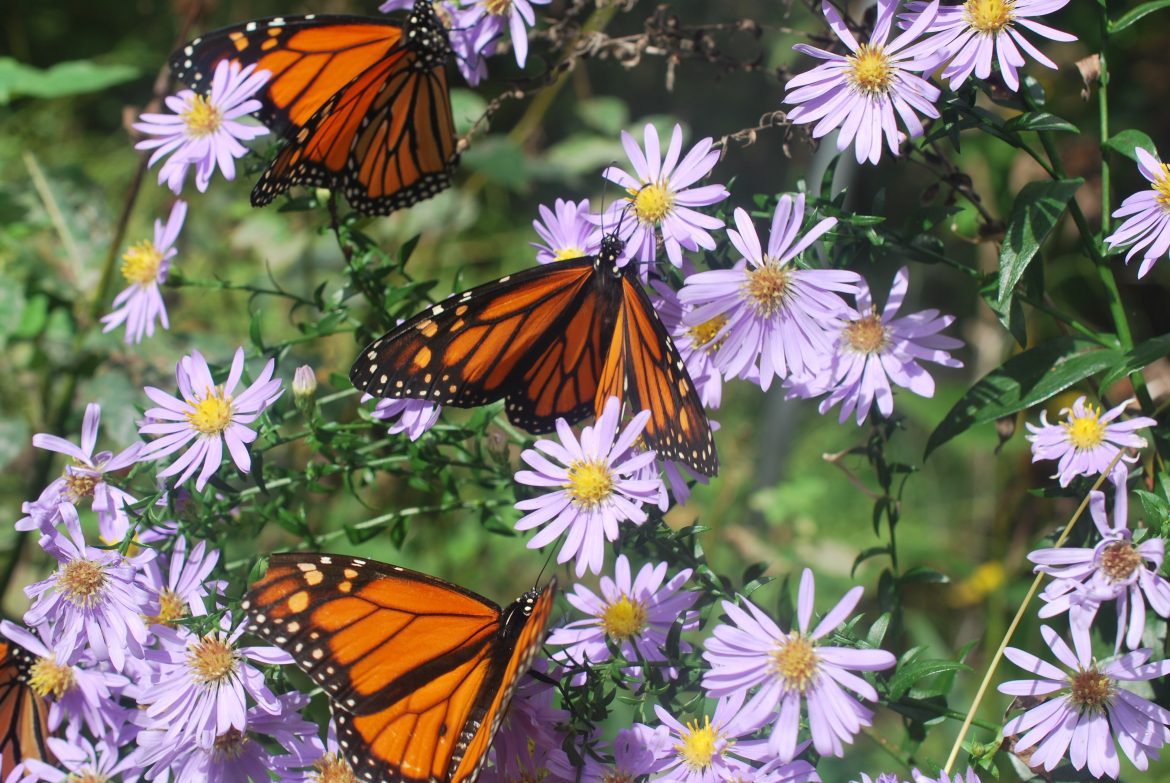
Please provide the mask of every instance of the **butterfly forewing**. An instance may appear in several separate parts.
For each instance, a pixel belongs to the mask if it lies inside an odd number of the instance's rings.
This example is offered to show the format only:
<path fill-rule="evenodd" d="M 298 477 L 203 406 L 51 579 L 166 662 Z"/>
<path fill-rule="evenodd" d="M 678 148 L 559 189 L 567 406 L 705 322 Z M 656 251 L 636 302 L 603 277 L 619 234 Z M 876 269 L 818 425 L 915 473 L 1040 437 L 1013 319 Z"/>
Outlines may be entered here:
<path fill-rule="evenodd" d="M 11 642 L 0 642 L 0 780 L 5 780 L 15 767 L 25 759 L 36 759 L 55 764 L 55 758 L 46 745 L 48 734 L 48 707 L 44 699 L 29 687 L 28 677 L 35 658 L 29 651 Z"/>

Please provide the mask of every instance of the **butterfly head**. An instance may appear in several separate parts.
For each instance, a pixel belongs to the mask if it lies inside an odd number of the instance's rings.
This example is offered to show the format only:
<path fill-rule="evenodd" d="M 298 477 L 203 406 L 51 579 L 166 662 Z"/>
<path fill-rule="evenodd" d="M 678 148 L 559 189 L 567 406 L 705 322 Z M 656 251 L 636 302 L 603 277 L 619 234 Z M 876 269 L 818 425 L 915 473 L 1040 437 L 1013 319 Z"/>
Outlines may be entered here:
<path fill-rule="evenodd" d="M 447 28 L 439 17 L 431 0 L 416 0 L 404 28 L 404 33 L 410 47 L 418 55 L 417 62 L 419 67 L 429 69 L 443 66 L 453 52 L 447 34 Z"/>
<path fill-rule="evenodd" d="M 622 271 L 619 262 L 627 244 L 614 232 L 604 236 L 601 242 L 599 251 L 596 257 L 595 266 L 599 269 L 609 270 L 616 277 L 621 277 Z"/>

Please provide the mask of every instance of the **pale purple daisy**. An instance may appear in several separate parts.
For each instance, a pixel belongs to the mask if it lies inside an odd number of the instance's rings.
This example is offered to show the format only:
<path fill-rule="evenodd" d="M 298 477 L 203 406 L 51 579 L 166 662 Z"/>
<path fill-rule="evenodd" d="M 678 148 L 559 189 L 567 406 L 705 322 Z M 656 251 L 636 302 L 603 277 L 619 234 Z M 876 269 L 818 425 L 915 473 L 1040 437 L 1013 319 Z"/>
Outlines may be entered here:
<path fill-rule="evenodd" d="M 54 531 L 45 549 L 59 561 L 59 567 L 49 578 L 25 588 L 26 595 L 34 602 L 24 616 L 24 622 L 31 627 L 51 621 L 57 632 L 56 643 L 64 648 L 74 650 L 86 642 L 100 660 L 108 660 L 119 673 L 125 666 L 128 655 L 141 659 L 148 632 L 140 615 L 147 595 L 136 583 L 137 571 L 156 553 L 146 550 L 132 558 L 126 558 L 117 551 L 100 549 L 86 545 L 76 510 L 71 506 L 61 506 L 64 531 Z"/>
<path fill-rule="evenodd" d="M 640 412 L 619 432 L 621 405 L 617 398 L 611 397 L 594 425 L 583 427 L 579 441 L 564 418 L 556 420 L 560 443 L 543 438 L 521 454 L 522 461 L 535 470 L 522 470 L 514 476 L 518 483 L 555 490 L 538 497 L 519 501 L 515 508 L 529 512 L 516 523 L 516 529 L 522 531 L 544 526 L 528 543 L 528 548 L 539 549 L 568 533 L 557 557 L 558 564 L 576 558 L 576 575 L 581 578 L 587 570 L 599 574 L 605 558 L 605 542 L 617 540 L 620 522 L 644 523 L 648 517 L 641 505 L 656 502 L 663 490 L 661 479 L 639 479 L 634 475 L 657 457 L 654 451 L 631 453 L 631 447 L 642 432 L 650 416 L 649 411 Z"/>
<path fill-rule="evenodd" d="M 651 123 L 644 126 L 644 153 L 630 133 L 623 131 L 620 138 L 634 170 L 633 176 L 618 167 L 607 167 L 602 176 L 627 190 L 629 197 L 616 200 L 605 214 L 592 218 L 602 225 L 621 225 L 627 209 L 632 210 L 634 221 L 629 232 L 622 231 L 629 254 L 635 255 L 642 261 L 641 276 L 645 280 L 656 258 L 657 237 L 660 232 L 666 253 L 672 265 L 682 268 L 683 262 L 682 251 L 715 250 L 716 243 L 710 232 L 723 226 L 722 220 L 695 210 L 725 200 L 730 192 L 721 184 L 692 187 L 710 173 L 721 156 L 710 137 L 700 140 L 682 157 L 682 128 L 675 124 L 666 154 L 662 156 L 658 132 Z"/>
<path fill-rule="evenodd" d="M 589 200 L 577 202 L 556 199 L 553 210 L 542 204 L 539 208 L 540 220 L 533 221 L 533 226 L 543 243 L 529 243 L 537 250 L 536 261 L 542 264 L 594 255 L 600 250 L 600 232 L 590 219 Z"/>
<path fill-rule="evenodd" d="M 404 399 L 380 399 L 371 413 L 372 418 L 382 421 L 392 421 L 386 433 L 390 435 L 406 433 L 411 441 L 416 441 L 436 423 L 442 411 L 442 405 L 422 399 L 402 398 Z M 364 394 L 361 399 L 361 404 L 373 399 L 372 395 Z"/>
<path fill-rule="evenodd" d="M 1152 652 L 1145 648 L 1098 663 L 1086 649 L 1076 653 L 1049 626 L 1041 626 L 1041 633 L 1064 670 L 1022 650 L 1010 647 L 1005 650 L 1006 658 L 1039 678 L 1004 682 L 998 690 L 1011 696 L 1046 700 L 1004 724 L 1003 735 L 1017 737 L 1011 749 L 1017 754 L 1030 750 L 1029 765 L 1051 771 L 1067 756 L 1075 769 L 1087 768 L 1094 777 L 1119 777 L 1118 745 L 1138 770 L 1147 770 L 1149 762 L 1170 739 L 1170 711 L 1122 687 L 1122 683 L 1148 681 L 1170 674 L 1170 660 L 1148 663 Z"/>
<path fill-rule="evenodd" d="M 605 576 L 600 579 L 600 597 L 580 582 L 565 597 L 574 608 L 592 618 L 572 622 L 551 632 L 546 644 L 566 646 L 552 657 L 555 662 L 580 671 L 572 681 L 577 685 L 585 680 L 585 668 L 611 659 L 611 645 L 620 650 L 626 661 L 659 663 L 667 661 L 664 651 L 671 628 L 681 619 L 684 632 L 698 627 L 698 615 L 690 610 L 699 597 L 698 593 L 682 589 L 693 572 L 686 568 L 666 582 L 667 563 L 646 563 L 633 578 L 628 559 L 624 554 L 617 558 L 613 578 Z M 634 666 L 623 670 L 629 677 L 641 677 L 641 667 Z M 669 679 L 677 676 L 676 670 L 670 668 L 663 671 Z M 683 652 L 691 648 L 686 642 L 680 642 Z"/>
<path fill-rule="evenodd" d="M 672 743 L 669 730 L 666 726 L 651 727 L 640 724 L 635 726 L 618 730 L 613 743 L 612 761 L 607 763 L 594 757 L 604 749 L 604 742 L 593 743 L 592 749 L 594 754 L 582 753 L 583 765 L 579 768 L 571 765 L 567 753 L 550 759 L 549 770 L 554 777 L 564 781 L 578 781 L 582 783 L 614 783 L 634 781 L 651 772 L 660 757 L 665 757 Z"/>
<path fill-rule="evenodd" d="M 115 699 L 129 682 L 128 678 L 93 665 L 85 665 L 83 651 L 69 646 L 53 638 L 53 623 L 45 623 L 33 629 L 27 629 L 5 620 L 0 622 L 0 634 L 26 650 L 34 658 L 28 673 L 29 688 L 49 702 L 48 728 L 55 733 L 67 720 L 70 736 L 76 736 L 83 724 L 94 737 L 101 737 L 120 725 L 112 720 L 111 709 Z"/>
<path fill-rule="evenodd" d="M 755 378 L 766 391 L 774 378 L 824 370 L 833 351 L 833 339 L 826 326 L 848 308 L 841 294 L 855 294 L 860 277 L 856 272 L 828 269 L 803 269 L 789 263 L 837 223 L 835 217 L 822 220 L 797 239 L 804 217 L 805 195 L 782 196 L 775 210 L 766 254 L 761 246 L 755 227 L 746 210 L 736 208 L 734 218 L 737 229 L 727 233 L 742 258 L 732 269 L 704 271 L 687 277 L 679 294 L 680 302 L 693 308 L 684 315 L 684 323 L 693 328 L 723 322 L 708 341 L 720 344 L 714 355 L 714 365 L 728 377 Z"/>
<path fill-rule="evenodd" d="M 750 762 L 762 759 L 764 742 L 743 740 L 755 728 L 742 722 L 741 710 L 743 703 L 743 694 L 734 694 L 717 702 L 713 715 L 707 715 L 684 724 L 659 705 L 655 705 L 655 713 L 661 723 L 669 732 L 670 742 L 659 751 L 652 769 L 653 779 L 670 783 L 720 783 L 737 780 L 752 773 L 753 766 Z"/>
<path fill-rule="evenodd" d="M 856 733 L 870 724 L 873 713 L 847 692 L 846 688 L 873 702 L 879 697 L 874 687 L 853 672 L 882 670 L 894 666 L 895 656 L 883 650 L 825 646 L 817 642 L 840 626 L 855 609 L 862 595 L 862 587 L 852 588 L 810 633 L 808 628 L 813 614 L 814 581 L 811 569 L 805 569 L 800 582 L 797 612 L 798 629 L 786 633 L 750 601 L 741 598 L 744 608 L 725 600 L 722 605 L 731 623 L 717 626 L 705 643 L 704 658 L 712 665 L 702 681 L 709 695 L 720 697 L 743 696 L 758 687 L 740 717 L 757 728 L 775 720 L 768 749 L 783 760 L 791 760 L 796 753 L 802 703 L 807 701 L 812 741 L 819 755 L 843 756 L 844 745 L 852 742 Z"/>
<path fill-rule="evenodd" d="M 888 418 L 893 411 L 892 383 L 922 397 L 934 397 L 935 381 L 919 362 L 929 361 L 948 367 L 962 367 L 963 363 L 948 353 L 963 346 L 962 341 L 938 333 L 954 322 L 954 316 L 941 316 L 935 308 L 897 317 L 908 287 L 908 269 L 904 266 L 895 275 L 887 302 L 879 316 L 867 284 L 862 280 L 858 281 L 857 309 L 844 312 L 835 351 L 829 367 L 827 397 L 818 407 L 822 414 L 841 402 L 840 421 L 844 422 L 856 410 L 856 423 L 863 423 L 875 400 L 880 413 Z"/>
<path fill-rule="evenodd" d="M 720 314 L 706 322 L 696 325 L 687 325 L 686 316 L 691 308 L 680 301 L 678 293 L 661 281 L 653 280 L 650 285 L 656 293 L 651 300 L 664 326 L 670 334 L 675 346 L 684 362 L 688 373 L 704 406 L 713 410 L 721 406 L 722 374 L 715 364 L 714 357 L 723 341 L 715 339 L 727 322 L 727 315 Z"/>
<path fill-rule="evenodd" d="M 1130 195 L 1113 214 L 1113 218 L 1125 218 L 1119 227 L 1104 240 L 1112 251 L 1120 247 L 1131 247 L 1125 258 L 1127 264 L 1137 253 L 1142 252 L 1142 260 L 1138 272 L 1138 278 L 1144 277 L 1153 267 L 1156 262 L 1170 251 L 1170 168 L 1155 156 L 1138 146 L 1135 150 L 1139 172 L 1152 184 L 1149 189 Z"/>
<path fill-rule="evenodd" d="M 337 740 L 335 723 L 331 719 L 329 723 L 326 738 L 321 755 L 312 760 L 307 770 L 313 775 L 306 780 L 315 783 L 356 783 L 357 778 Z"/>
<path fill-rule="evenodd" d="M 1074 642 L 1079 648 L 1089 649 L 1089 629 L 1101 604 L 1116 601 L 1117 629 L 1115 652 L 1120 650 L 1123 638 L 1129 650 L 1140 646 L 1145 627 L 1147 603 L 1161 617 L 1170 617 L 1170 581 L 1159 574 L 1164 559 L 1165 541 L 1157 537 L 1147 538 L 1139 544 L 1133 543 L 1133 533 L 1128 528 L 1128 504 L 1124 481 L 1115 494 L 1112 524 L 1106 514 L 1104 493 L 1097 491 L 1090 492 L 1090 513 L 1102 540 L 1094 547 L 1065 547 L 1040 549 L 1029 554 L 1028 559 L 1037 565 L 1035 570 L 1052 576 L 1053 580 L 1039 596 L 1047 603 L 1039 612 L 1040 618 L 1049 618 L 1068 611 Z"/>
<path fill-rule="evenodd" d="M 967 0 L 960 5 L 940 6 L 934 19 L 926 32 L 933 34 L 927 41 L 938 48 L 950 62 L 942 72 L 943 78 L 948 79 L 952 89 L 957 89 L 973 74 L 982 80 L 991 76 L 993 59 L 998 62 L 1000 73 L 1009 90 L 1018 91 L 1020 84 L 1018 69 L 1026 64 L 1024 52 L 1044 66 L 1054 69 L 1059 67 L 1023 36 L 1024 30 L 1047 39 L 1063 42 L 1077 41 L 1076 37 L 1038 22 L 1034 18 L 1052 13 L 1067 5 L 1068 0 Z M 910 27 L 927 8 L 928 3 L 919 1 L 906 4 L 907 13 L 898 20 L 902 27 Z"/>
<path fill-rule="evenodd" d="M 522 68 L 525 66 L 528 50 L 527 28 L 535 26 L 536 20 L 533 5 L 547 5 L 552 0 L 475 0 L 467 7 L 471 14 L 465 19 L 464 24 L 474 24 L 486 19 L 495 19 L 501 28 L 506 21 L 512 43 L 517 64 Z"/>
<path fill-rule="evenodd" d="M 89 403 L 83 416 L 80 446 L 55 435 L 42 433 L 33 436 L 32 443 L 34 447 L 62 454 L 71 458 L 74 464 L 67 466 L 63 476 L 52 483 L 34 506 L 26 511 L 44 534 L 50 526 L 61 520 L 59 514 L 52 508 L 53 504 L 75 504 L 87 497 L 92 498 L 92 508 L 99 516 L 101 537 L 112 544 L 121 540 L 129 526 L 125 506 L 136 502 L 135 498 L 122 490 L 107 483 L 105 474 L 125 469 L 139 461 L 142 444 L 137 442 L 116 455 L 109 451 L 95 452 L 100 424 L 101 412 L 100 404 Z M 23 520 L 16 525 L 18 530 L 33 529 Z"/>
<path fill-rule="evenodd" d="M 125 340 L 127 344 L 141 342 L 144 337 L 153 336 L 156 320 L 164 330 L 169 328 L 166 307 L 159 288 L 167 279 L 171 261 L 177 253 L 174 244 L 182 228 L 187 211 L 187 203 L 177 199 L 172 208 L 166 224 L 156 219 L 154 226 L 154 241 L 146 240 L 132 246 L 123 256 L 121 271 L 129 286 L 115 297 L 112 311 L 101 319 L 104 325 L 103 332 L 108 332 L 124 324 L 126 328 Z"/>
<path fill-rule="evenodd" d="M 139 780 L 142 769 L 132 758 L 121 759 L 118 746 L 105 741 L 92 742 L 83 736 L 76 736 L 67 740 L 56 737 L 46 738 L 46 744 L 56 758 L 56 767 L 37 759 L 25 759 L 24 768 L 32 776 L 21 779 L 25 781 L 43 781 L 47 783 L 103 783 L 107 781 L 118 781 L 122 783 L 134 783 Z"/>
<path fill-rule="evenodd" d="M 1071 407 L 1062 409 L 1060 415 L 1066 417 L 1063 422 L 1051 423 L 1047 421 L 1047 411 L 1041 411 L 1040 426 L 1025 423 L 1030 434 L 1026 437 L 1032 444 L 1032 461 L 1058 460 L 1057 472 L 1053 477 L 1058 478 L 1061 486 L 1066 486 L 1077 476 L 1096 476 L 1107 470 L 1121 450 L 1121 461 L 1132 463 L 1137 460 L 1137 456 L 1122 449 L 1143 449 L 1148 442 L 1135 431 L 1157 424 L 1153 417 L 1137 416 L 1121 421 L 1116 421 L 1133 400 L 1127 400 L 1103 413 L 1100 407 L 1086 403 L 1086 396 L 1079 396 Z"/>
<path fill-rule="evenodd" d="M 561 766 L 567 763 L 560 748 L 565 734 L 559 727 L 566 725 L 570 716 L 568 712 L 554 706 L 556 687 L 545 678 L 526 676 L 520 680 L 489 752 L 490 765 L 484 772 L 484 783 L 505 783 L 522 780 L 545 780 L 551 764 Z M 538 657 L 531 668 L 540 674 L 549 675 L 555 682 L 558 673 L 550 670 L 548 660 Z"/>
<path fill-rule="evenodd" d="M 242 124 L 239 119 L 261 108 L 261 103 L 253 97 L 269 78 L 269 71 L 255 71 L 254 64 L 241 68 L 238 62 L 224 59 L 216 66 L 206 97 L 188 89 L 166 98 L 165 104 L 174 114 L 143 113 L 133 128 L 150 137 L 136 144 L 136 149 L 153 149 L 150 165 L 170 154 L 168 161 L 160 168 L 158 182 L 165 183 L 176 194 L 180 193 L 189 168 L 194 165 L 196 186 L 201 193 L 206 190 L 217 165 L 227 180 L 235 179 L 235 160 L 248 152 L 241 143 L 269 133 L 266 127 L 256 124 Z"/>
<path fill-rule="evenodd" d="M 875 778 L 871 778 L 867 773 L 861 773 L 858 781 L 854 781 L 854 783 L 900 783 L 897 775 L 893 773 L 884 773 L 879 775 Z"/>
<path fill-rule="evenodd" d="M 234 393 L 244 370 L 244 350 L 241 346 L 235 354 L 228 377 L 223 385 L 215 384 L 206 361 L 197 350 L 182 358 L 175 368 L 181 401 L 154 387 L 145 387 L 146 395 L 159 406 L 146 411 L 147 422 L 139 428 L 139 433 L 163 436 L 147 444 L 139 456 L 142 460 L 163 458 L 189 447 L 175 462 L 157 474 L 160 480 L 180 473 L 175 485 L 182 484 L 202 468 L 196 481 L 196 490 L 202 490 L 221 464 L 225 444 L 236 467 L 245 474 L 250 470 L 251 460 L 247 447 L 258 435 L 247 426 L 253 422 L 283 394 L 280 378 L 273 379 L 275 361 L 270 359 L 258 378 L 240 394 Z"/>
<path fill-rule="evenodd" d="M 148 604 L 144 613 L 151 623 L 172 626 L 180 619 L 190 616 L 203 616 L 207 614 L 205 599 L 220 592 L 224 584 L 208 579 L 219 559 L 221 553 L 216 549 L 209 549 L 207 541 L 198 541 L 189 552 L 187 538 L 176 536 L 171 554 L 166 558 L 157 558 L 145 566 L 140 582 L 149 595 Z M 165 559 L 166 574 L 163 568 Z"/>
<path fill-rule="evenodd" d="M 877 19 L 868 43 L 859 43 L 838 11 L 827 1 L 822 3 L 822 10 L 832 30 L 850 51 L 846 56 L 803 44 L 796 44 L 793 49 L 826 62 L 789 80 L 783 102 L 796 105 L 786 114 L 790 121 L 799 124 L 816 123 L 812 131 L 813 138 L 819 138 L 838 128 L 837 149 L 842 151 L 853 144 L 857 162 L 879 163 L 883 138 L 895 156 L 906 135 L 899 130 L 899 118 L 911 139 L 923 136 L 924 128 L 919 115 L 934 119 L 940 116 L 935 104 L 941 94 L 938 89 L 916 74 L 937 64 L 937 50 L 915 43 L 934 20 L 938 5 L 936 0 L 925 8 L 909 29 L 887 44 L 899 0 L 878 0 Z"/>
<path fill-rule="evenodd" d="M 436 0 L 432 5 L 437 17 L 446 29 L 450 46 L 460 72 L 471 86 L 475 86 L 488 75 L 484 58 L 493 54 L 504 26 L 501 17 L 483 13 L 472 7 L 465 8 L 452 0 Z M 379 5 L 379 12 L 386 13 L 402 10 L 410 11 L 414 6 L 416 0 L 389 0 Z"/>
<path fill-rule="evenodd" d="M 145 707 L 148 718 L 158 724 L 176 729 L 185 737 L 197 737 L 209 732 L 216 737 L 232 729 L 243 731 L 246 725 L 247 697 L 251 697 L 263 712 L 278 714 L 281 710 L 281 702 L 267 686 L 262 672 L 250 663 L 291 664 L 294 658 L 276 647 L 238 646 L 238 640 L 245 630 L 243 624 L 233 630 L 230 614 L 225 614 L 220 623 L 220 630 L 210 632 L 200 637 L 183 628 L 153 627 L 159 646 L 145 654 L 154 669 L 146 681 L 138 683 L 135 690 L 138 702 Z"/>

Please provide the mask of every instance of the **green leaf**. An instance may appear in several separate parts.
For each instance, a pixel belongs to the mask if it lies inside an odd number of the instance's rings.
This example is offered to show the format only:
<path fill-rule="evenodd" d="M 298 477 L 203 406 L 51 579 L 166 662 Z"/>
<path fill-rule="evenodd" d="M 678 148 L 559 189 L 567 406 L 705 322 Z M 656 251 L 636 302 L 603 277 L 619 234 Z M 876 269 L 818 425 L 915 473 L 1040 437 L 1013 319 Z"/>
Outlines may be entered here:
<path fill-rule="evenodd" d="M 463 157 L 464 164 L 468 169 L 480 172 L 490 181 L 514 189 L 519 190 L 529 185 L 531 179 L 528 160 L 517 144 L 502 137 L 487 137 L 467 151 Z"/>
<path fill-rule="evenodd" d="M 9 103 L 14 97 L 55 98 L 97 91 L 128 81 L 138 76 L 138 69 L 123 64 L 101 65 L 84 60 L 62 62 L 43 70 L 30 66 L 8 57 L 0 57 L 0 106 Z"/>
<path fill-rule="evenodd" d="M 1011 298 L 1016 286 L 1044 241 L 1056 225 L 1076 191 L 1083 182 L 1083 178 L 1028 183 L 1019 193 L 1013 206 L 1000 252 L 999 265 L 1000 269 L 997 311 L 1008 312 Z"/>
<path fill-rule="evenodd" d="M 1004 130 L 1017 132 L 1026 131 L 1042 131 L 1080 133 L 1080 129 L 1070 122 L 1051 113 L 1050 112 L 1026 112 L 1007 121 L 1004 125 Z"/>
<path fill-rule="evenodd" d="M 930 568 L 923 566 L 916 566 L 903 573 L 898 579 L 899 583 L 904 585 L 914 583 L 949 584 L 951 579 L 945 574 Z"/>
<path fill-rule="evenodd" d="M 617 138 L 622 130 L 628 122 L 629 113 L 625 102 L 618 98 L 610 96 L 599 96 L 582 100 L 577 104 L 576 113 L 584 125 L 597 131 L 605 137 Z"/>
<path fill-rule="evenodd" d="M 1106 387 L 1127 376 L 1170 354 L 1170 333 L 1146 341 L 1125 353 L 1119 364 L 1111 369 L 1100 381 L 1102 388 Z"/>
<path fill-rule="evenodd" d="M 1155 144 L 1149 136 L 1142 131 L 1131 129 L 1127 129 L 1116 134 L 1103 144 L 1103 148 L 1117 152 L 1132 160 L 1136 163 L 1138 159 L 1135 151 L 1139 147 L 1152 155 L 1157 156 Z"/>
<path fill-rule="evenodd" d="M 455 88 L 450 90 L 452 116 L 457 134 L 465 134 L 472 128 L 476 120 L 483 115 L 487 107 L 487 102 L 482 96 L 471 90 L 463 88 Z"/>
<path fill-rule="evenodd" d="M 1170 6 L 1170 0 L 1149 0 L 1124 14 L 1116 20 L 1111 20 L 1108 24 L 1109 32 L 1114 33 L 1123 31 L 1147 15 L 1154 12 Z"/>
<path fill-rule="evenodd" d="M 931 435 L 926 446 L 924 458 L 940 446 L 977 424 L 987 423 L 1040 403 L 1085 378 L 1113 367 L 1122 360 L 1120 351 L 1100 348 L 1098 344 L 1084 337 L 1064 336 L 1049 341 L 1016 355 L 982 378 L 958 400 Z"/>
<path fill-rule="evenodd" d="M 916 682 L 945 672 L 964 671 L 970 671 L 971 667 L 956 661 L 940 659 L 917 660 L 900 668 L 891 678 L 887 685 L 890 700 L 899 700 Z"/>

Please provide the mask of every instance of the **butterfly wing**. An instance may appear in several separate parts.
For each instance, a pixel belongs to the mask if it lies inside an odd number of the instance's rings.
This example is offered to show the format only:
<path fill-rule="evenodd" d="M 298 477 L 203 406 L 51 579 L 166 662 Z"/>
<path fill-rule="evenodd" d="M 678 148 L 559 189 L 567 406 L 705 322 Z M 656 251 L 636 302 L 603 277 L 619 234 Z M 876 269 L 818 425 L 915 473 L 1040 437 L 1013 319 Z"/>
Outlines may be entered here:
<path fill-rule="evenodd" d="M 455 295 L 400 325 L 366 347 L 351 368 L 350 378 L 356 387 L 378 397 L 419 398 L 459 407 L 473 407 L 504 399 L 512 423 L 535 432 L 550 431 L 559 416 L 575 422 L 590 414 L 617 301 L 596 284 L 593 257 L 585 257 L 531 268 Z"/>
<path fill-rule="evenodd" d="M 207 93 L 216 65 L 225 60 L 234 61 L 243 66 L 253 65 L 272 74 L 258 97 L 263 105 L 256 116 L 280 136 L 304 126 L 321 107 L 355 78 L 384 59 L 402 40 L 402 28 L 389 20 L 356 16 L 328 15 L 309 15 L 296 17 L 275 17 L 242 23 L 211 32 L 193 40 L 171 56 L 170 67 L 177 78 L 199 92 Z"/>
<path fill-rule="evenodd" d="M 5 780 L 14 767 L 26 759 L 39 759 L 51 764 L 56 760 L 45 744 L 49 734 L 47 722 L 48 709 L 45 700 L 28 686 L 29 669 L 34 662 L 33 654 L 11 642 L 0 642 L 0 780 Z"/>
<path fill-rule="evenodd" d="M 367 780 L 471 783 L 487 750 L 483 728 L 492 726 L 545 634 L 554 589 L 551 584 L 538 596 L 530 595 L 526 622 L 514 620 L 517 603 L 504 613 L 492 602 L 458 586 L 403 568 L 340 555 L 274 554 L 266 575 L 252 586 L 242 606 L 251 618 L 249 630 L 294 654 L 301 669 L 331 696 L 341 745 L 354 771 Z"/>
<path fill-rule="evenodd" d="M 596 414 L 600 415 L 610 395 L 625 400 L 631 411 L 651 410 L 644 434 L 645 441 L 662 458 L 680 462 L 707 476 L 717 475 L 718 463 L 711 428 L 698 393 L 682 359 L 641 285 L 628 274 L 623 274 L 621 304 L 595 400 Z"/>

